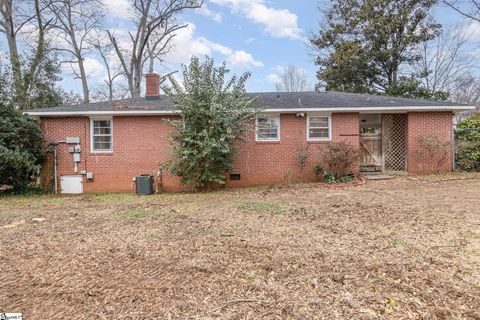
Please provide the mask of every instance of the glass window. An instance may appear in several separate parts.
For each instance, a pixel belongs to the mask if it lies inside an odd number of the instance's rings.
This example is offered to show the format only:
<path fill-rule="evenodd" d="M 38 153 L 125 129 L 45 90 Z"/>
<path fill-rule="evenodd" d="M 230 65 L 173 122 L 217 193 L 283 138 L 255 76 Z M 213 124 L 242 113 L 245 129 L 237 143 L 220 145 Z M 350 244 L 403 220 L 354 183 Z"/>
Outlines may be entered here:
<path fill-rule="evenodd" d="M 99 152 L 112 151 L 112 120 L 92 120 L 92 151 Z"/>
<path fill-rule="evenodd" d="M 280 116 L 258 116 L 256 120 L 256 135 L 257 141 L 280 141 Z"/>
<path fill-rule="evenodd" d="M 308 140 L 330 140 L 330 116 L 308 116 Z"/>

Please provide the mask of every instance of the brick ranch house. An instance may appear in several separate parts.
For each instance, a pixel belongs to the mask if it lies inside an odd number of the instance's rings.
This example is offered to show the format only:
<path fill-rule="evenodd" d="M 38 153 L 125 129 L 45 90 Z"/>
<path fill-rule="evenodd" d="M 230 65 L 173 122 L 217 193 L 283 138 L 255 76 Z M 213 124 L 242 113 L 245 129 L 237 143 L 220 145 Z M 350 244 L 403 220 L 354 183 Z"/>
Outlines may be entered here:
<path fill-rule="evenodd" d="M 258 97 L 255 107 L 263 108 L 256 120 L 256 132 L 251 132 L 248 143 L 239 142 L 234 168 L 227 180 L 227 187 L 239 187 L 295 181 L 313 181 L 317 180 L 313 168 L 322 160 L 322 150 L 329 142 L 344 142 L 353 145 L 360 152 L 360 162 L 354 167 L 354 172 L 401 172 L 413 174 L 452 170 L 453 157 L 451 145 L 453 138 L 452 121 L 454 113 L 475 108 L 454 103 L 371 95 L 328 92 L 277 93 L 252 93 L 247 95 Z M 65 193 L 98 192 L 134 192 L 133 177 L 143 174 L 158 175 L 159 164 L 169 160 L 171 153 L 170 135 L 173 129 L 163 120 L 177 118 L 180 114 L 172 107 L 169 97 L 159 94 L 158 75 L 149 73 L 146 77 L 146 97 L 109 102 L 101 102 L 33 110 L 27 113 L 40 118 L 42 132 L 46 142 L 56 144 L 56 168 L 57 185 Z M 436 136 L 445 146 L 441 161 L 424 152 L 419 142 L 422 136 Z M 166 174 L 162 176 L 164 191 L 185 191 L 177 177 Z M 68 181 L 68 185 L 63 186 L 61 181 Z"/>

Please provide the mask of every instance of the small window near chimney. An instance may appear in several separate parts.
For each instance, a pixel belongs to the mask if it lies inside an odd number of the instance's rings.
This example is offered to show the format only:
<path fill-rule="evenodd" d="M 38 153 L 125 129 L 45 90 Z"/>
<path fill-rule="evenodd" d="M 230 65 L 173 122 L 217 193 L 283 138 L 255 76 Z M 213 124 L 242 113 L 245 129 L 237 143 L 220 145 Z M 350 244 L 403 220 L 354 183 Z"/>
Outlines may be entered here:
<path fill-rule="evenodd" d="M 232 180 L 236 181 L 241 180 L 241 175 L 239 174 L 230 174 L 230 180 Z"/>

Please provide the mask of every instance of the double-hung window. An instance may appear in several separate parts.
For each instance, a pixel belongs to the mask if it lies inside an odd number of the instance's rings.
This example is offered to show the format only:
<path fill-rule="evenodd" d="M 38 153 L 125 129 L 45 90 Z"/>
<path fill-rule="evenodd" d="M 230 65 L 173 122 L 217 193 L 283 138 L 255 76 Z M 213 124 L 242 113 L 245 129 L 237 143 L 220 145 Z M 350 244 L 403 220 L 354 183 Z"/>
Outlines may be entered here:
<path fill-rule="evenodd" d="M 113 148 L 112 147 L 112 119 L 91 119 L 91 148 L 92 152 L 112 152 Z"/>
<path fill-rule="evenodd" d="M 280 141 L 280 115 L 259 115 L 256 119 L 256 141 Z"/>
<path fill-rule="evenodd" d="M 307 116 L 307 140 L 314 141 L 331 140 L 331 116 Z"/>

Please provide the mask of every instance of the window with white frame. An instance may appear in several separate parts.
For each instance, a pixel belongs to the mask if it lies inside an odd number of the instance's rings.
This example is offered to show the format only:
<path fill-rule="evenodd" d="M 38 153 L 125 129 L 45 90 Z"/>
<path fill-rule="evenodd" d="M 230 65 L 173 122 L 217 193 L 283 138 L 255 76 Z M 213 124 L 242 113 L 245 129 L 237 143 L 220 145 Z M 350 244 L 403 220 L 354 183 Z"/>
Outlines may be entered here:
<path fill-rule="evenodd" d="M 261 115 L 256 117 L 256 141 L 280 141 L 280 117 L 277 115 Z"/>
<path fill-rule="evenodd" d="M 307 116 L 307 140 L 331 140 L 331 116 Z"/>
<path fill-rule="evenodd" d="M 112 152 L 112 119 L 91 119 L 91 148 L 93 152 Z"/>

